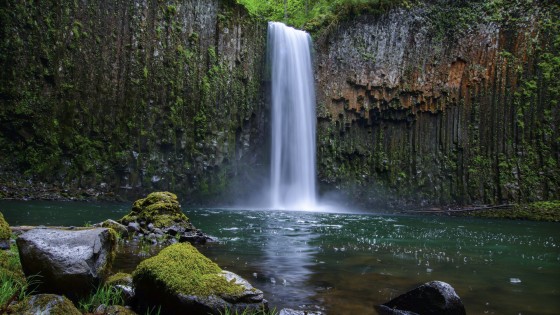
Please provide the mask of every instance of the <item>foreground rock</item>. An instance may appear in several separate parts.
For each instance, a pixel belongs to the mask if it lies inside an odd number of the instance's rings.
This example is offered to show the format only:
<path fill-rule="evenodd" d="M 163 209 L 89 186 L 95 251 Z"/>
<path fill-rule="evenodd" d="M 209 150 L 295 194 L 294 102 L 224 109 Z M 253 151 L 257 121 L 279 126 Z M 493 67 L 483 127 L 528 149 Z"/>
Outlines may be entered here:
<path fill-rule="evenodd" d="M 134 304 L 134 300 L 135 294 L 133 286 L 132 276 L 131 274 L 119 272 L 119 273 L 113 275 L 107 278 L 104 285 L 108 286 L 113 287 L 119 290 L 121 295 L 122 300 L 125 302 L 125 305 L 130 305 Z"/>
<path fill-rule="evenodd" d="M 286 308 L 283 309 L 282 308 L 278 314 L 279 315 L 324 315 L 323 313 L 319 312 L 307 311 L 301 310 L 297 310 Z"/>
<path fill-rule="evenodd" d="M 104 277 L 108 275 L 114 254 L 116 239 L 114 232 L 106 227 L 86 230 L 75 231 L 51 229 L 33 229 L 19 236 L 16 241 L 18 246 L 22 267 L 26 277 L 38 277 L 31 283 L 37 283 L 36 292 L 62 294 L 74 300 L 88 295 L 93 288 L 100 284 Z"/>
<path fill-rule="evenodd" d="M 4 218 L 2 213 L 0 211 L 0 250 L 10 249 L 10 242 L 11 232 L 10 228 L 8 224 Z"/>
<path fill-rule="evenodd" d="M 194 227 L 187 216 L 182 212 L 181 207 L 175 194 L 168 192 L 153 192 L 145 198 L 135 201 L 132 208 L 131 212 L 119 220 L 119 223 L 127 227 L 129 233 L 136 236 L 141 235 L 155 243 L 170 239 L 177 240 L 181 242 L 189 242 L 195 244 L 203 244 L 210 238 Z"/>
<path fill-rule="evenodd" d="M 137 313 L 131 310 L 126 307 L 119 305 L 113 305 L 109 306 L 103 305 L 99 305 L 94 312 L 95 315 L 137 315 Z"/>
<path fill-rule="evenodd" d="M 125 238 L 129 235 L 127 227 L 120 223 L 111 219 L 109 219 L 95 225 L 95 227 L 99 227 L 110 228 L 114 230 L 119 236 Z"/>
<path fill-rule="evenodd" d="M 379 315 L 466 315 L 465 307 L 453 288 L 447 283 L 439 281 L 433 281 L 424 284 L 384 304 L 375 307 Z"/>
<path fill-rule="evenodd" d="M 263 298 L 263 292 L 252 287 L 248 282 L 237 275 L 230 272 L 222 271 L 216 264 L 200 253 L 191 245 L 187 243 L 173 244 L 161 251 L 158 255 L 141 262 L 133 274 L 133 280 L 140 313 L 144 313 L 148 308 L 161 307 L 161 314 L 199 314 L 203 315 L 214 314 L 223 314 L 226 308 L 235 312 L 267 310 L 267 302 Z"/>
<path fill-rule="evenodd" d="M 45 315 L 56 315 L 60 314 L 71 315 L 81 315 L 81 313 L 73 304 L 70 300 L 63 296 L 48 294 L 38 294 L 26 299 L 15 306 L 12 310 L 15 314 L 28 315 L 34 315 L 38 314 Z"/>

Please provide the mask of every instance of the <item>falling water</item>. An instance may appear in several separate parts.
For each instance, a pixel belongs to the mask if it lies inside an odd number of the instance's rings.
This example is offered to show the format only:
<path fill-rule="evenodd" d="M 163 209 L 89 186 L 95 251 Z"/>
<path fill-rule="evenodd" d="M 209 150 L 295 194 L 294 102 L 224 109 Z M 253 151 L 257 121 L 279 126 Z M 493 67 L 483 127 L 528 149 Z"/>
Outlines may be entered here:
<path fill-rule="evenodd" d="M 268 28 L 268 51 L 271 68 L 272 100 L 272 132 L 271 155 L 271 206 L 276 209 L 313 209 L 316 205 L 315 164 L 315 100 L 311 56 L 311 39 L 308 33 L 298 30 L 277 22 L 270 22 Z"/>

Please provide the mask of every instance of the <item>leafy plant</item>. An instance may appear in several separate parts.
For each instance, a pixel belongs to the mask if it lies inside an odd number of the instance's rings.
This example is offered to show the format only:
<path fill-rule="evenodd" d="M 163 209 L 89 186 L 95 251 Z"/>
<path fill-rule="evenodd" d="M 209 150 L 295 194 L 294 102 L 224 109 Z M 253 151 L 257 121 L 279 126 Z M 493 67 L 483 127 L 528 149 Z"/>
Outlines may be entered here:
<path fill-rule="evenodd" d="M 33 276 L 26 279 L 21 268 L 18 251 L 16 246 L 12 245 L 9 251 L 0 251 L 0 314 L 4 314 L 6 311 L 10 303 L 14 301 L 21 301 L 34 292 L 28 289 L 38 283 L 39 276 Z"/>
<path fill-rule="evenodd" d="M 96 292 L 87 298 L 86 298 L 78 302 L 78 307 L 81 311 L 85 313 L 94 311 L 99 305 L 124 305 L 124 298 L 121 289 L 111 286 L 101 286 L 97 288 Z"/>
<path fill-rule="evenodd" d="M 146 311 L 145 315 L 160 315 L 161 311 L 161 306 L 158 306 L 156 309 L 155 305 L 153 308 L 148 308 Z"/>

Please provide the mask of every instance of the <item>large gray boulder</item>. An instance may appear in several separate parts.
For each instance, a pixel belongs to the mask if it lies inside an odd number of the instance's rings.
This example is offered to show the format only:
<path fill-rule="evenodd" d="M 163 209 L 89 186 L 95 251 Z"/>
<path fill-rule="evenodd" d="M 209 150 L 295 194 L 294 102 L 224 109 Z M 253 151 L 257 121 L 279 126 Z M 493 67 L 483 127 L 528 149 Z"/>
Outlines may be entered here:
<path fill-rule="evenodd" d="M 116 240 L 115 234 L 112 230 L 105 228 L 97 228 L 93 229 L 83 230 L 34 229 L 27 232 L 18 237 L 16 241 L 18 246 L 22 267 L 26 277 L 35 277 L 31 283 L 37 283 L 37 291 L 43 293 L 52 293 L 65 295 L 73 300 L 86 296 L 108 275 L 114 255 Z"/>
<path fill-rule="evenodd" d="M 451 285 L 440 281 L 433 281 L 424 284 L 406 293 L 401 295 L 390 301 L 381 305 L 375 306 L 375 308 L 380 315 L 465 315 L 466 312 L 461 300 Z"/>

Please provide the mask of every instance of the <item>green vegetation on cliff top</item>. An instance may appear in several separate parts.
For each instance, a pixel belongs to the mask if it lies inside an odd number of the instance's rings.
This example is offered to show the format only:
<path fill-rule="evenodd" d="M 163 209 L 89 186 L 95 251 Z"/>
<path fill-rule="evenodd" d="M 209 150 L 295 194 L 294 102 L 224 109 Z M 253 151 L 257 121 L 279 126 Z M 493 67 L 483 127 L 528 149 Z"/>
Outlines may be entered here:
<path fill-rule="evenodd" d="M 373 14 L 384 12 L 391 8 L 400 6 L 405 7 L 409 7 L 414 0 L 319 0 L 315 1 L 307 0 L 270 0 L 266 1 L 258 0 L 237 0 L 240 4 L 244 5 L 251 14 L 273 21 L 282 21 L 290 25 L 313 32 L 317 31 L 323 27 L 326 27 L 332 23 L 350 17 L 368 13 Z"/>

